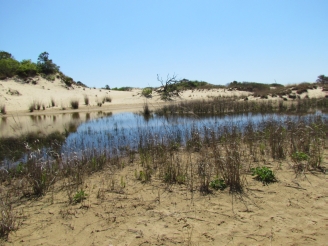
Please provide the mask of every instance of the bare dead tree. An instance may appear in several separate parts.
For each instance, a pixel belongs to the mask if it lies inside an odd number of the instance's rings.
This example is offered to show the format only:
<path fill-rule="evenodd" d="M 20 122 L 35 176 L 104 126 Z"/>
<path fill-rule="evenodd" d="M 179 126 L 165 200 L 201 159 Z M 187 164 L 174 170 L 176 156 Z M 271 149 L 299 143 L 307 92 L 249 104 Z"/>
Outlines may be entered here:
<path fill-rule="evenodd" d="M 180 97 L 180 93 L 179 89 L 177 85 L 179 82 L 179 80 L 177 80 L 177 75 L 174 74 L 171 78 L 169 74 L 168 73 L 166 80 L 163 80 L 157 73 L 157 79 L 161 84 L 163 86 L 156 91 L 160 94 L 162 100 L 172 100 L 172 97 Z"/>

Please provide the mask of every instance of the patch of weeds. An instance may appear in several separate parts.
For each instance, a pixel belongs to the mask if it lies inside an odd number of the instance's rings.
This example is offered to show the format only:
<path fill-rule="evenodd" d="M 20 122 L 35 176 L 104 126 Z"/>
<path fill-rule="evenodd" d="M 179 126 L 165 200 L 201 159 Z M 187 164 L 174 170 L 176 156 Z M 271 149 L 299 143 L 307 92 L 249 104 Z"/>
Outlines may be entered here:
<path fill-rule="evenodd" d="M 73 198 L 73 200 L 75 203 L 79 203 L 86 199 L 88 195 L 89 194 L 86 194 L 84 190 L 81 189 L 81 190 L 76 193 Z"/>
<path fill-rule="evenodd" d="M 209 185 L 212 189 L 219 190 L 224 190 L 227 186 L 224 180 L 222 179 L 220 179 L 216 178 L 216 179 L 211 181 Z"/>
<path fill-rule="evenodd" d="M 268 168 L 264 166 L 263 167 L 259 167 L 253 168 L 251 169 L 252 173 L 252 177 L 253 176 L 257 175 L 256 176 L 255 178 L 260 181 L 264 184 L 272 183 L 277 181 L 273 172 L 273 171 Z"/>
<path fill-rule="evenodd" d="M 294 154 L 293 152 L 292 158 L 297 161 L 299 162 L 300 161 L 305 161 L 309 159 L 309 157 L 306 153 L 302 152 L 295 152 Z"/>
<path fill-rule="evenodd" d="M 176 182 L 179 184 L 185 184 L 186 182 L 186 176 L 184 175 L 178 175 L 176 178 Z"/>
<path fill-rule="evenodd" d="M 139 171 L 139 174 L 136 170 L 135 173 L 135 175 L 136 179 L 142 182 L 146 182 L 150 181 L 151 176 L 150 173 L 151 172 L 143 171 Z"/>

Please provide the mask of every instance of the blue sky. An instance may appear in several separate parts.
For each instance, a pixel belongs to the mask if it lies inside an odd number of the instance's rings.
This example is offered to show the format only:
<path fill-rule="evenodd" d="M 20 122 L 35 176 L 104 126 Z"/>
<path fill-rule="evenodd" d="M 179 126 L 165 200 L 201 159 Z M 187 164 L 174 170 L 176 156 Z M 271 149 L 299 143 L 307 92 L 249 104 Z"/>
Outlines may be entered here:
<path fill-rule="evenodd" d="M 328 75 L 328 0 L 232 0 L 218 1 L 170 0 L 43 0 L 0 0 L 0 49 L 12 53 L 17 60 L 30 59 L 36 63 L 39 53 L 47 51 L 54 63 L 60 66 L 61 71 L 67 75 L 90 86 L 102 87 L 108 84 L 111 87 L 131 86 L 135 87 L 158 86 L 157 73 L 166 78 L 167 74 L 176 74 L 178 78 L 206 81 L 210 83 L 224 85 L 234 80 L 285 84 L 315 81 L 318 75 L 323 74 Z"/>

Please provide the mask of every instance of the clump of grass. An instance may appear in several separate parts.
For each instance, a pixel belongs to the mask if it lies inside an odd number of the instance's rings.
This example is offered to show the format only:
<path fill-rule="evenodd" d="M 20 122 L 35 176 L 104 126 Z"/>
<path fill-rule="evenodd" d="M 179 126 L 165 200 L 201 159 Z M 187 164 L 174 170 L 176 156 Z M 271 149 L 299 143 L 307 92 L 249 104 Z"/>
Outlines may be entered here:
<path fill-rule="evenodd" d="M 102 102 L 98 102 L 97 104 L 100 108 L 101 107 L 103 103 Z"/>
<path fill-rule="evenodd" d="M 144 97 L 151 97 L 152 95 L 152 88 L 151 87 L 147 87 L 143 89 L 141 93 Z"/>
<path fill-rule="evenodd" d="M 55 107 L 55 102 L 54 98 L 51 98 L 50 103 L 51 101 L 51 107 Z"/>
<path fill-rule="evenodd" d="M 264 167 L 259 167 L 253 168 L 251 169 L 252 173 L 252 177 L 253 176 L 257 175 L 256 176 L 255 178 L 260 181 L 264 184 L 273 183 L 271 182 L 276 182 L 276 179 L 274 174 L 272 170 L 271 171 L 268 167 L 262 166 Z"/>
<path fill-rule="evenodd" d="M 78 109 L 79 107 L 79 101 L 77 100 L 72 100 L 71 99 L 70 104 L 73 109 Z"/>
<path fill-rule="evenodd" d="M 11 205 L 6 203 L 5 201 L 1 201 L 0 206 L 0 238 L 7 240 L 8 238 L 9 233 L 18 229 L 18 225 L 16 216 L 12 209 Z"/>
<path fill-rule="evenodd" d="M 89 105 L 89 97 L 86 95 L 84 95 L 84 101 L 85 105 Z"/>
<path fill-rule="evenodd" d="M 111 102 L 112 100 L 113 99 L 109 96 L 105 96 L 104 101 L 107 102 Z"/>
<path fill-rule="evenodd" d="M 216 179 L 211 181 L 209 185 L 212 188 L 216 190 L 224 190 L 227 186 L 224 180 L 222 179 L 218 179 L 218 178 Z"/>
<path fill-rule="evenodd" d="M 0 113 L 2 114 L 6 114 L 6 110 L 5 105 L 0 105 Z"/>
<path fill-rule="evenodd" d="M 36 103 L 34 100 L 31 104 L 30 102 L 29 109 L 29 111 L 32 112 L 36 109 Z"/>
<path fill-rule="evenodd" d="M 149 108 L 148 103 L 145 103 L 143 107 L 143 115 L 148 116 L 152 115 L 151 114 L 151 112 Z"/>
<path fill-rule="evenodd" d="M 75 203 L 79 203 L 81 202 L 87 198 L 88 194 L 86 194 L 84 190 L 80 189 L 82 190 L 79 191 L 75 194 L 73 199 Z"/>
<path fill-rule="evenodd" d="M 41 105 L 42 106 L 40 101 L 37 101 L 35 105 L 36 105 L 36 109 L 39 110 L 41 109 Z"/>

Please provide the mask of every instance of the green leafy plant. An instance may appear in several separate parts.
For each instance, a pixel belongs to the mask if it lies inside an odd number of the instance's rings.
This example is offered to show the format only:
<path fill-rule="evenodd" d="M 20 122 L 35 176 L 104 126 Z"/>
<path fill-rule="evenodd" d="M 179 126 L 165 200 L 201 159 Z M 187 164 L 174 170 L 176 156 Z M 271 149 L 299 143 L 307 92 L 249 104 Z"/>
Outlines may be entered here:
<path fill-rule="evenodd" d="M 306 153 L 302 152 L 295 152 L 294 154 L 293 152 L 292 158 L 295 160 L 299 162 L 301 161 L 305 161 L 309 159 L 309 157 Z"/>
<path fill-rule="evenodd" d="M 79 191 L 75 194 L 73 199 L 75 203 L 79 203 L 81 202 L 87 198 L 88 194 L 86 194 L 84 190 L 80 189 L 82 190 Z"/>
<path fill-rule="evenodd" d="M 222 179 L 220 179 L 216 178 L 216 179 L 211 181 L 209 185 L 212 188 L 216 190 L 224 190 L 227 186 L 224 180 Z"/>
<path fill-rule="evenodd" d="M 273 171 L 268 168 L 264 166 L 263 167 L 259 167 L 253 168 L 251 169 L 252 173 L 252 177 L 253 176 L 257 175 L 256 176 L 255 178 L 265 184 L 273 182 L 276 182 L 276 179 L 274 174 Z"/>

